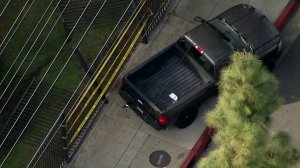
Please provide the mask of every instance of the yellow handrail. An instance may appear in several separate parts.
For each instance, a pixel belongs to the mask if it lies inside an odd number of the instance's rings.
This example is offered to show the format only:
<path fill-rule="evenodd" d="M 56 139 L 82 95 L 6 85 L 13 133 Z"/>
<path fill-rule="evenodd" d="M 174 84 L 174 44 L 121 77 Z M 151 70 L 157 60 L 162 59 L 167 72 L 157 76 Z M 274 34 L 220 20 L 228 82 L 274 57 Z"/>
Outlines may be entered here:
<path fill-rule="evenodd" d="M 110 59 L 112 55 L 117 48 L 123 38 L 128 30 L 129 30 L 129 28 L 132 24 L 135 19 L 138 15 L 143 7 L 146 1 L 146 0 L 141 4 L 141 6 L 140 7 L 129 24 L 128 25 L 124 32 L 121 36 L 116 44 L 103 64 L 93 79 L 90 83 L 89 85 L 84 92 L 80 99 L 76 104 L 76 105 L 72 110 L 72 111 L 68 117 L 65 124 L 69 121 L 84 98 L 90 90 L 91 88 L 94 84 L 96 80 L 99 76 L 106 65 Z M 88 105 L 86 104 L 85 103 L 84 108 Z"/>
<path fill-rule="evenodd" d="M 104 77 L 103 76 L 100 82 L 96 88 L 90 96 L 84 106 L 81 110 L 77 116 L 75 120 L 70 127 L 68 132 L 66 133 L 69 134 L 69 133 L 79 118 L 82 114 L 84 110 L 85 110 L 87 106 L 91 101 L 92 99 L 100 88 L 102 84 L 107 77 L 109 73 L 114 66 L 123 51 L 134 34 L 134 33 L 137 29 L 144 18 L 146 16 L 147 12 L 145 12 L 145 13 L 142 17 L 137 25 L 134 29 L 133 32 L 127 40 L 125 44 L 123 46 L 121 50 L 118 54 L 117 56 L 107 71 Z"/>
<path fill-rule="evenodd" d="M 95 109 L 102 98 L 112 82 L 113 82 L 113 80 L 119 71 L 126 60 L 126 59 L 130 53 L 138 39 L 144 29 L 146 25 L 147 20 L 148 20 L 151 15 L 149 15 L 145 22 L 143 24 L 135 37 L 132 42 L 129 48 L 126 52 L 120 63 L 114 72 L 106 85 L 100 94 L 100 95 L 97 99 L 95 103 L 94 103 L 92 107 L 89 111 L 72 137 L 70 141 L 67 146 L 67 148 L 70 146 L 77 136 Z"/>

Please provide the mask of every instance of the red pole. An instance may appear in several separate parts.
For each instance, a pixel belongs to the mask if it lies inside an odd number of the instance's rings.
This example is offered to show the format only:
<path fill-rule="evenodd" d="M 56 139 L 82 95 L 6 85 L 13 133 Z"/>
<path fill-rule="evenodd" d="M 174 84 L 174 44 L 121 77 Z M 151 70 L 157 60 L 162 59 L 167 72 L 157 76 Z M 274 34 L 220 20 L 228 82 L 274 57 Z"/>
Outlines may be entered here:
<path fill-rule="evenodd" d="M 286 25 L 289 19 L 296 10 L 298 7 L 300 3 L 300 0 L 290 0 L 289 2 L 281 13 L 277 19 L 275 23 L 276 28 L 280 31 L 284 30 L 283 29 Z"/>
<path fill-rule="evenodd" d="M 197 142 L 196 143 L 185 160 L 180 167 L 181 168 L 188 168 L 193 162 L 198 160 L 200 155 L 204 151 L 211 139 L 213 135 L 214 129 L 212 128 L 206 127 L 204 131 Z"/>

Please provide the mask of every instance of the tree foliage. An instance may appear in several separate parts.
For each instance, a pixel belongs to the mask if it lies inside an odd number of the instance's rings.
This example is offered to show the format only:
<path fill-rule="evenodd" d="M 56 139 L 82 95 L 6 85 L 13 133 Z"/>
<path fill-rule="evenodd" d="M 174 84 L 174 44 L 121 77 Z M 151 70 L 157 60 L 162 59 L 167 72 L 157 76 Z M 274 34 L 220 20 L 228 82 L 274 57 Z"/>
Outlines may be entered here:
<path fill-rule="evenodd" d="M 294 163 L 299 157 L 298 151 L 290 146 L 288 135 L 282 132 L 274 134 L 270 133 L 266 128 L 269 120 L 269 115 L 281 104 L 282 100 L 277 94 L 278 82 L 274 76 L 263 66 L 261 61 L 251 53 L 237 52 L 231 56 L 231 63 L 220 73 L 220 80 L 218 84 L 219 88 L 219 95 L 216 108 L 206 114 L 206 121 L 210 127 L 216 128 L 217 132 L 214 137 L 214 141 L 219 147 L 217 150 L 213 151 L 206 157 L 200 160 L 198 167 L 201 168 L 279 168 L 288 167 Z"/>

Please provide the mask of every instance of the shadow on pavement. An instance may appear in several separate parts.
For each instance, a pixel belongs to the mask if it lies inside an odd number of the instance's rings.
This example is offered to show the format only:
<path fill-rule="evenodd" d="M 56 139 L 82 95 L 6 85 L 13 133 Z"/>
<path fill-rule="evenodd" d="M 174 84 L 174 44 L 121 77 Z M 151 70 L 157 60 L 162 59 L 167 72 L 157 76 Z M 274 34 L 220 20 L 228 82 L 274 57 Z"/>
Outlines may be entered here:
<path fill-rule="evenodd" d="M 300 101 L 300 35 L 299 35 L 292 46 L 289 50 L 284 56 L 281 62 L 276 68 L 274 71 L 275 76 L 277 77 L 280 82 L 279 91 L 279 95 L 281 95 L 285 100 L 285 104 L 294 103 L 292 102 Z"/>

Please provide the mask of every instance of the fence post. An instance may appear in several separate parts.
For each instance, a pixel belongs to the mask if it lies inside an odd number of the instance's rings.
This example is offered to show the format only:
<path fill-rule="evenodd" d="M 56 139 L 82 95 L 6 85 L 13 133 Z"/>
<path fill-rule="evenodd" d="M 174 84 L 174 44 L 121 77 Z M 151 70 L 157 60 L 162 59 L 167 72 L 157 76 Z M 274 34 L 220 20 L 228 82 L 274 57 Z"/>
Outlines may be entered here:
<path fill-rule="evenodd" d="M 88 77 L 91 78 L 92 78 L 93 74 L 91 71 L 91 68 L 89 71 L 89 68 L 85 60 L 80 52 L 78 48 L 77 47 L 74 53 L 74 55 L 78 60 L 79 61 L 81 66 L 87 74 Z"/>
<path fill-rule="evenodd" d="M 84 59 L 78 48 L 77 48 L 74 53 L 74 57 L 75 55 L 76 57 L 80 63 L 81 65 L 81 66 L 87 74 L 87 75 L 91 80 L 93 77 L 94 72 L 90 72 L 92 71 L 88 66 L 88 65 Z M 108 101 L 105 96 L 104 96 L 102 100 L 106 103 L 108 103 Z M 96 80 L 95 83 L 94 87 L 96 88 L 99 84 Z M 100 91 L 101 93 L 101 90 Z"/>

